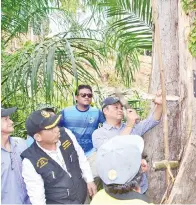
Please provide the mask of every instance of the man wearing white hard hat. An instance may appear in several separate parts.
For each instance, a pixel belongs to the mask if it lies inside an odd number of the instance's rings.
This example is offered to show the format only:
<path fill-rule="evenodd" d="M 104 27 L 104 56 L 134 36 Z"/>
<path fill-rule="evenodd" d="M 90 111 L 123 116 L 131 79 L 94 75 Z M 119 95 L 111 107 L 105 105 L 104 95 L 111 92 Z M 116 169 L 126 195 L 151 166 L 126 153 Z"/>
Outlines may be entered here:
<path fill-rule="evenodd" d="M 143 173 L 141 164 L 142 160 L 142 154 L 144 146 L 144 141 L 140 136 L 136 135 L 131 136 L 129 135 L 124 135 L 122 136 L 116 136 L 101 146 L 97 152 L 97 158 L 96 160 L 98 173 L 104 184 L 104 189 L 98 192 L 94 197 L 91 204 L 146 204 L 150 203 L 149 199 L 144 195 L 140 193 L 140 183 L 142 179 Z"/>

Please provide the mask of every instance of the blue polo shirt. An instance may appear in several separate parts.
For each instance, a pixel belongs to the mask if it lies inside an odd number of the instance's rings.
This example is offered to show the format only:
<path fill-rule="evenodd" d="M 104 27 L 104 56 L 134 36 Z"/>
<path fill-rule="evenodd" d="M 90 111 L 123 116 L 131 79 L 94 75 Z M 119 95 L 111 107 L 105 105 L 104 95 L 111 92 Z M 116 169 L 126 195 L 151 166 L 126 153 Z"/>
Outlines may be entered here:
<path fill-rule="evenodd" d="M 26 204 L 30 203 L 29 198 L 27 194 L 26 188 L 22 175 L 22 160 L 20 156 L 20 155 L 27 147 L 25 140 L 21 138 L 13 137 L 9 137 L 9 139 L 11 147 L 11 152 L 9 152 L 3 148 L 1 146 L 1 203 L 4 204 Z"/>
<path fill-rule="evenodd" d="M 77 109 L 77 106 L 72 106 L 62 110 L 62 119 L 61 126 L 68 128 L 66 129 L 70 129 L 75 136 L 78 142 L 84 151 L 86 155 L 88 155 L 90 150 L 90 152 L 91 152 L 93 148 L 92 139 L 92 135 L 93 131 L 97 129 L 99 125 L 99 123 L 104 123 L 105 119 L 102 112 L 98 109 L 94 107 L 89 106 L 89 108 L 85 111 L 81 111 Z"/>

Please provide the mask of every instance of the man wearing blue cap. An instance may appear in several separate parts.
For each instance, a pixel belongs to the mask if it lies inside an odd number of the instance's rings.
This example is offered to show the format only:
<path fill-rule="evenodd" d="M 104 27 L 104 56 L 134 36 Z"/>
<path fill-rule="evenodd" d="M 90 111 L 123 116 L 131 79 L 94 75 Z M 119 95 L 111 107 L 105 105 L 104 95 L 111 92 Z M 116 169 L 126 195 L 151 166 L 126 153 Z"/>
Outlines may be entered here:
<path fill-rule="evenodd" d="M 7 108 L 9 109 L 1 108 L 1 203 L 4 204 L 25 204 L 30 203 L 29 198 L 27 194 L 26 188 L 22 175 L 22 161 L 20 155 L 27 147 L 25 142 L 26 141 L 21 138 L 15 137 L 10 137 L 10 134 L 14 131 L 13 122 L 10 118 L 9 116 L 15 112 L 17 108 L 13 107 L 14 108 Z"/>
<path fill-rule="evenodd" d="M 144 141 L 140 136 L 136 135 L 126 135 L 120 136 L 120 135 L 114 137 L 107 142 L 101 146 L 97 152 L 96 164 L 98 173 L 104 184 L 104 189 L 98 192 L 94 197 L 91 203 L 92 205 L 105 204 L 147 204 L 151 202 L 145 195 L 141 194 L 140 185 L 142 178 L 143 169 L 141 165 L 143 148 L 144 148 Z"/>

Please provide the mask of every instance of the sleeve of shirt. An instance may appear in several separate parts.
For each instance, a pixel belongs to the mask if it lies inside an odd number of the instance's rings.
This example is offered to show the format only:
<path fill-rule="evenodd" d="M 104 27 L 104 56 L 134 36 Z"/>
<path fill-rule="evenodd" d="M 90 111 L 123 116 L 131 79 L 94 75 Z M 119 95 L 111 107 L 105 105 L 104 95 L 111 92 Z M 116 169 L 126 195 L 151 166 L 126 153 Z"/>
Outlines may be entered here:
<path fill-rule="evenodd" d="M 29 160 L 25 158 L 22 163 L 22 175 L 24 179 L 24 181 L 26 185 L 28 195 L 32 204 L 35 205 L 44 205 L 46 204 L 45 193 L 44 183 L 42 178 L 41 175 L 38 174 L 30 161 L 31 160 Z"/>
<path fill-rule="evenodd" d="M 99 123 L 101 123 L 105 122 L 105 118 L 103 112 L 102 113 L 99 109 Z"/>
<path fill-rule="evenodd" d="M 92 135 L 92 140 L 93 146 L 97 151 L 101 145 L 108 141 L 108 138 L 102 134 L 101 133 L 101 129 L 103 128 L 98 128 L 100 129 L 95 130 Z"/>
<path fill-rule="evenodd" d="M 62 115 L 60 120 L 59 125 L 60 127 L 64 127 L 65 125 L 64 120 L 65 122 L 64 110 L 63 110 L 59 113 Z"/>
<path fill-rule="evenodd" d="M 154 120 L 153 113 L 151 113 L 148 117 L 147 119 L 141 121 L 137 124 L 136 124 L 134 128 L 135 128 L 136 131 L 137 129 L 137 133 L 131 133 L 133 134 L 137 134 L 141 136 L 142 136 L 148 131 L 154 127 L 159 124 L 160 121 Z"/>
<path fill-rule="evenodd" d="M 73 144 L 77 152 L 79 160 L 79 164 L 83 174 L 84 180 L 85 178 L 86 183 L 92 182 L 94 181 L 91 169 L 88 161 L 85 155 L 83 150 L 79 144 L 78 143 L 73 133 L 69 130 L 65 128 L 66 131 L 69 136 L 73 142 Z"/>
<path fill-rule="evenodd" d="M 18 146 L 21 153 L 28 148 L 27 143 L 26 145 L 26 140 L 22 139 L 24 138 L 16 137 L 12 137 L 12 138 L 15 142 L 15 144 L 16 142 Z"/>

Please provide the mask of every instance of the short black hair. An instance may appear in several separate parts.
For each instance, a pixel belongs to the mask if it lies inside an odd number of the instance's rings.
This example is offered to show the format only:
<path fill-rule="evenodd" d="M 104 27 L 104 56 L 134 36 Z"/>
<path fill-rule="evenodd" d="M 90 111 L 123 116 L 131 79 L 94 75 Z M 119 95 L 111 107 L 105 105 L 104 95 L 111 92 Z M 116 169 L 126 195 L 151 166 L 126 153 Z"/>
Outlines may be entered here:
<path fill-rule="evenodd" d="M 105 185 L 105 190 L 106 188 L 107 192 L 115 194 L 122 194 L 127 193 L 131 191 L 133 191 L 139 187 L 140 187 L 140 183 L 142 179 L 143 175 L 141 167 L 139 171 L 137 174 L 131 181 L 127 182 L 124 184 L 123 185 L 119 184 L 115 184 Z"/>
<path fill-rule="evenodd" d="M 92 94 L 92 87 L 88 85 L 79 85 L 75 92 L 75 96 L 77 96 L 79 94 L 79 90 L 84 89 L 89 89 L 91 92 Z"/>
<path fill-rule="evenodd" d="M 45 109 L 41 109 L 48 112 L 52 112 L 56 114 L 55 110 L 52 108 L 43 108 Z"/>

